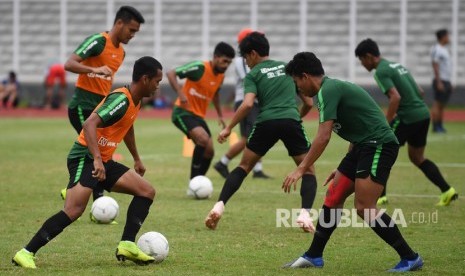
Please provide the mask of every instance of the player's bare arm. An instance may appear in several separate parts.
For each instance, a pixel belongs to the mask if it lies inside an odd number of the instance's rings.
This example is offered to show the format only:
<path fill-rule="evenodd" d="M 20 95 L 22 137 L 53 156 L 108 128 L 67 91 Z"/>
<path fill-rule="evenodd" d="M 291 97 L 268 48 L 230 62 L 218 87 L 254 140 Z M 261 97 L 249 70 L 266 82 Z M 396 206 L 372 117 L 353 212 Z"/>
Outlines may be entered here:
<path fill-rule="evenodd" d="M 313 106 L 313 99 L 310 97 L 304 95 L 303 93 L 299 92 L 298 95 L 302 101 L 303 103 L 303 104 L 300 110 L 300 117 L 302 118 L 306 116 L 312 108 Z"/>
<path fill-rule="evenodd" d="M 386 113 L 386 118 L 389 124 L 395 117 L 400 103 L 401 97 L 399 93 L 395 87 L 393 87 L 388 90 L 386 94 L 389 98 L 389 102 L 388 109 Z"/>
<path fill-rule="evenodd" d="M 438 91 L 443 92 L 444 90 L 444 86 L 441 80 L 440 75 L 439 67 L 439 63 L 435 62 L 432 63 L 432 64 L 434 75 L 434 80 Z"/>
<path fill-rule="evenodd" d="M 283 182 L 282 189 L 287 193 L 291 192 L 291 185 L 296 191 L 296 185 L 297 181 L 301 178 L 303 174 L 310 166 L 314 164 L 317 159 L 321 156 L 330 140 L 333 126 L 333 119 L 319 124 L 318 132 L 312 143 L 309 151 L 303 160 L 300 164 L 294 171 L 287 175 Z"/>
<path fill-rule="evenodd" d="M 134 168 L 137 173 L 142 177 L 145 173 L 146 169 L 141 160 L 137 149 L 135 135 L 134 126 L 132 126 L 128 131 L 125 136 L 124 139 L 125 144 L 132 156 L 134 161 Z"/>
<path fill-rule="evenodd" d="M 180 100 L 181 106 L 186 107 L 188 104 L 187 98 L 184 94 L 182 90 L 182 85 L 179 84 L 175 70 L 171 70 L 166 73 L 166 75 L 167 77 L 170 85 L 172 88 L 177 94 Z"/>
<path fill-rule="evenodd" d="M 224 143 L 230 135 L 231 131 L 240 121 L 244 119 L 253 107 L 255 99 L 255 94 L 253 93 L 246 93 L 244 97 L 244 100 L 235 113 L 231 121 L 228 126 L 225 127 L 219 134 L 217 139 L 219 143 Z"/>
<path fill-rule="evenodd" d="M 218 123 L 221 127 L 223 130 L 226 126 L 225 121 L 224 121 L 221 107 L 220 102 L 219 91 L 217 91 L 212 101 L 217 113 L 218 117 Z"/>
<path fill-rule="evenodd" d="M 81 63 L 83 60 L 81 57 L 73 53 L 66 62 L 64 66 L 66 70 L 73 73 L 80 74 L 93 73 L 106 76 L 112 76 L 112 71 L 109 67 L 105 65 L 100 67 L 93 67 L 87 66 Z"/>
<path fill-rule="evenodd" d="M 101 118 L 95 112 L 90 115 L 88 119 L 84 122 L 83 127 L 84 134 L 88 149 L 92 155 L 94 160 L 94 169 L 92 173 L 93 177 L 97 178 L 100 182 L 106 179 L 105 169 L 103 165 L 102 158 L 98 147 L 97 138 L 97 128 L 103 126 Z"/>

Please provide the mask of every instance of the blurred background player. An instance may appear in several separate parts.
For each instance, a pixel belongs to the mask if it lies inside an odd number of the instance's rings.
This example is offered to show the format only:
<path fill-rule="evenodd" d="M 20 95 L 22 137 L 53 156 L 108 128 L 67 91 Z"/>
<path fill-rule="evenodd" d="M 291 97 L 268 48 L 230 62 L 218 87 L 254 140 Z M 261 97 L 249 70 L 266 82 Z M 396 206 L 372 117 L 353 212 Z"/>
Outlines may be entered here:
<path fill-rule="evenodd" d="M 436 206 L 445 206 L 449 205 L 451 201 L 459 197 L 454 188 L 447 183 L 435 163 L 425 158 L 424 153 L 427 142 L 427 138 L 430 121 L 430 116 L 428 108 L 422 98 L 424 93 L 408 70 L 400 64 L 388 61 L 381 56 L 378 46 L 376 42 L 368 38 L 359 43 L 355 51 L 355 55 L 360 59 L 362 65 L 370 72 L 376 70 L 374 77 L 380 89 L 389 99 L 389 104 L 386 114 L 386 118 L 394 132 L 401 146 L 408 142 L 408 153 L 410 161 L 422 171 L 429 180 L 441 190 L 440 200 Z M 378 205 L 388 203 L 385 188 L 378 201 Z"/>
<path fill-rule="evenodd" d="M 48 66 L 44 84 L 46 89 L 46 93 L 45 97 L 44 108 L 47 109 L 53 108 L 58 109 L 61 107 L 65 100 L 65 89 L 67 85 L 66 80 L 66 73 L 64 67 L 64 65 L 58 62 L 50 62 L 52 63 Z M 57 96 L 58 97 L 54 98 L 54 94 L 55 84 L 58 84 L 58 91 Z"/>
<path fill-rule="evenodd" d="M 433 82 L 434 100 L 431 110 L 433 132 L 440 133 L 445 133 L 446 131 L 443 126 L 443 119 L 444 109 L 449 99 L 453 89 L 451 84 L 452 72 L 452 63 L 449 51 L 446 46 L 449 44 L 449 32 L 445 29 L 441 29 L 436 32 L 437 42 L 432 48 L 431 51 L 432 65 L 434 76 Z"/>
<path fill-rule="evenodd" d="M 128 206 L 126 222 L 121 239 L 115 253 L 118 260 L 130 260 L 140 265 L 154 262 L 154 258 L 147 255 L 139 249 L 135 243 L 135 238 L 147 216 L 155 196 L 155 190 L 148 181 L 143 178 L 146 170 L 139 156 L 135 138 L 134 123 L 140 110 L 143 97 L 153 96 L 163 78 L 162 65 L 154 58 L 145 56 L 139 59 L 134 64 L 131 83 L 108 94 L 84 123 L 83 128 L 69 153 L 67 162 L 70 178 L 68 186 L 68 192 L 63 209 L 46 220 L 39 230 L 25 247 L 17 252 L 12 260 L 14 264 L 27 268 L 36 268 L 34 259 L 37 251 L 47 244 L 83 214 L 93 189 L 103 187 L 108 191 L 133 195 L 132 200 Z M 124 165 L 112 160 L 112 154 L 123 139 L 134 160 L 134 169 L 130 169 Z M 109 143 L 104 144 L 99 142 L 103 138 L 108 139 Z M 92 252 L 101 248 L 89 248 L 86 252 Z M 105 231 L 100 234 L 106 235 Z"/>
<path fill-rule="evenodd" d="M 334 132 L 346 141 L 350 142 L 349 151 L 341 161 L 337 169 L 328 177 L 327 181 L 335 179 L 330 186 L 323 206 L 312 242 L 308 250 L 300 257 L 284 266 L 288 268 L 302 268 L 315 267 L 320 268 L 324 267 L 323 252 L 326 245 L 341 219 L 345 199 L 354 192 L 354 203 L 357 213 L 369 226 L 374 232 L 397 252 L 402 260 L 389 272 L 400 272 L 418 270 L 423 266 L 423 261 L 419 254 L 413 251 L 403 237 L 395 223 L 388 214 L 376 207 L 377 200 L 387 182 L 391 169 L 397 158 L 399 149 L 397 138 L 389 126 L 381 110 L 367 92 L 360 87 L 352 83 L 326 77 L 321 61 L 311 52 L 302 52 L 295 55 L 286 67 L 286 73 L 292 76 L 300 91 L 310 98 L 316 96 L 319 112 L 319 123 L 318 130 L 311 147 L 305 158 L 296 169 L 285 178 L 282 188 L 288 193 L 309 166 L 313 166 L 317 159 L 322 155 L 330 141 L 332 132 Z"/>
<path fill-rule="evenodd" d="M 300 93 L 297 93 L 303 102 L 303 106 L 299 112 L 296 102 L 296 94 L 297 90 L 292 78 L 286 75 L 284 70 L 285 62 L 269 59 L 270 44 L 264 34 L 257 32 L 252 32 L 243 39 L 239 45 L 240 53 L 251 70 L 244 79 L 244 100 L 235 113 L 230 123 L 218 134 L 218 142 L 224 143 L 235 126 L 244 119 L 253 107 L 257 98 L 259 106 L 259 112 L 252 131 L 249 137 L 239 165 L 227 176 L 218 200 L 208 214 L 205 220 L 205 225 L 212 230 L 216 229 L 217 225 L 223 214 L 225 206 L 229 200 L 241 186 L 244 180 L 258 161 L 280 140 L 284 143 L 289 155 L 296 164 L 300 164 L 311 146 L 307 137 L 301 118 L 308 113 L 313 104 L 313 100 Z M 301 200 L 301 210 L 296 222 L 306 232 L 312 232 L 314 228 L 308 210 L 312 207 L 316 193 L 317 185 L 314 166 L 309 166 L 304 173 L 300 190 Z"/>
<path fill-rule="evenodd" d="M 174 104 L 171 118 L 174 125 L 186 135 L 195 145 L 192 158 L 191 165 L 190 179 L 199 175 L 206 175 L 214 155 L 213 143 L 210 130 L 205 120 L 205 116 L 210 102 L 213 102 L 215 108 L 218 116 L 218 122 L 222 129 L 225 126 L 218 93 L 223 83 L 225 72 L 231 63 L 235 55 L 235 52 L 232 46 L 224 42 L 220 42 L 215 47 L 212 60 L 202 61 L 194 61 L 171 70 L 166 74 L 170 84 L 178 96 Z M 177 79 L 186 79 L 182 86 Z"/>
<path fill-rule="evenodd" d="M 257 102 L 254 102 L 253 107 L 244 119 L 240 121 L 240 134 L 241 136 L 238 142 L 230 146 L 228 150 L 214 166 L 215 170 L 226 179 L 229 173 L 228 166 L 229 162 L 243 151 L 246 145 L 247 137 L 249 137 L 259 111 Z M 244 79 L 246 75 L 250 70 L 250 69 L 245 62 L 243 57 L 239 56 L 233 60 L 236 78 L 234 111 L 242 104 L 244 97 Z M 259 160 L 253 169 L 253 177 L 266 179 L 271 178 L 263 172 L 263 168 L 261 160 Z M 237 40 L 238 44 L 249 34 L 253 32 L 253 30 L 249 28 L 245 28 L 240 31 L 237 36 Z"/>
<path fill-rule="evenodd" d="M 16 107 L 18 103 L 19 86 L 19 82 L 17 80 L 16 74 L 14 71 L 10 71 L 8 75 L 8 78 L 2 81 L 0 85 L 0 108 L 6 108 L 8 109 Z"/>
<path fill-rule="evenodd" d="M 104 32 L 91 35 L 83 41 L 65 63 L 65 70 L 75 73 L 79 75 L 77 80 L 74 94 L 68 106 L 68 116 L 71 124 L 79 135 L 81 131 L 83 122 L 88 118 L 95 108 L 100 102 L 111 90 L 115 74 L 123 62 L 125 55 L 123 44 L 127 44 L 135 35 L 139 30 L 141 24 L 145 22 L 143 16 L 134 8 L 130 6 L 123 6 L 117 11 L 112 29 L 108 32 Z M 103 189 L 94 189 L 93 194 L 93 200 L 103 195 Z M 61 191 L 62 198 L 66 197 L 66 188 Z"/>

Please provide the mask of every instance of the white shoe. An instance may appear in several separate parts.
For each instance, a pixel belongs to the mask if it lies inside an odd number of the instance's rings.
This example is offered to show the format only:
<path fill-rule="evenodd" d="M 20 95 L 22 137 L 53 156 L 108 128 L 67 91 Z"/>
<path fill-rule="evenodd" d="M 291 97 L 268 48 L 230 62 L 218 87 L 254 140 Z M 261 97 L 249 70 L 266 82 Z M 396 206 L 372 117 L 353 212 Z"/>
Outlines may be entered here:
<path fill-rule="evenodd" d="M 224 206 L 225 208 L 223 201 L 218 201 L 214 206 L 207 216 L 205 220 L 205 225 L 209 228 L 213 230 L 215 230 L 220 219 L 224 211 Z"/>
<path fill-rule="evenodd" d="M 315 233 L 315 228 L 311 219 L 309 213 L 306 209 L 302 208 L 298 217 L 296 220 L 296 222 L 303 230 L 305 232 Z"/>

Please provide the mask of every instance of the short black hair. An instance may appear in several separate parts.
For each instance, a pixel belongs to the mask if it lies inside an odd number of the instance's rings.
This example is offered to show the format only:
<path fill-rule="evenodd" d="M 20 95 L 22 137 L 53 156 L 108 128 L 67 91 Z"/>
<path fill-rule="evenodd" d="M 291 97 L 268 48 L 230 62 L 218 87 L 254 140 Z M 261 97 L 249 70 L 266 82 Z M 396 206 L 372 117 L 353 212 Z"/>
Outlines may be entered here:
<path fill-rule="evenodd" d="M 368 54 L 370 54 L 376 57 L 380 57 L 380 52 L 378 46 L 376 42 L 370 38 L 367 38 L 359 43 L 355 50 L 355 56 L 358 57 L 362 57 Z"/>
<path fill-rule="evenodd" d="M 158 70 L 163 70 L 162 66 L 160 62 L 154 58 L 149 56 L 145 56 L 140 58 L 134 63 L 134 65 L 132 77 L 132 81 L 135 82 L 139 81 L 142 77 L 143 75 L 147 75 L 150 79 L 156 76 L 158 72 Z"/>
<path fill-rule="evenodd" d="M 444 36 L 448 35 L 448 30 L 446 29 L 441 29 L 436 32 L 436 36 L 438 41 L 442 39 Z"/>
<path fill-rule="evenodd" d="M 118 19 L 121 19 L 124 23 L 128 23 L 132 20 L 134 20 L 141 24 L 146 22 L 145 21 L 145 20 L 141 14 L 138 10 L 131 6 L 121 6 L 119 10 L 117 12 L 115 17 L 114 24 L 116 23 Z"/>
<path fill-rule="evenodd" d="M 217 57 L 225 56 L 232 59 L 235 57 L 235 51 L 233 47 L 229 44 L 224 42 L 219 42 L 215 47 L 214 52 L 214 56 L 219 56 Z"/>
<path fill-rule="evenodd" d="M 259 32 L 252 32 L 243 39 L 239 45 L 240 55 L 243 56 L 250 53 L 254 50 L 257 52 L 260 57 L 264 57 L 269 55 L 270 46 L 268 41 L 264 34 Z"/>
<path fill-rule="evenodd" d="M 9 79 L 15 81 L 16 81 L 16 73 L 13 71 L 9 71 Z"/>
<path fill-rule="evenodd" d="M 304 73 L 314 76 L 321 76 L 325 74 L 321 61 L 317 58 L 315 54 L 310 52 L 301 52 L 293 56 L 295 57 L 286 65 L 286 74 L 291 76 L 302 77 Z"/>

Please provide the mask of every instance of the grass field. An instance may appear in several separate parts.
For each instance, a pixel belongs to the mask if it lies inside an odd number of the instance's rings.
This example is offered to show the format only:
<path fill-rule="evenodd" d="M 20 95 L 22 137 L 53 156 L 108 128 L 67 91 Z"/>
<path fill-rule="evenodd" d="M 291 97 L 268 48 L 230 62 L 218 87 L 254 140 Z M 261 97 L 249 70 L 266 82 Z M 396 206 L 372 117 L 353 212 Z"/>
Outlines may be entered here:
<path fill-rule="evenodd" d="M 302 254 L 308 247 L 313 236 L 304 233 L 298 228 L 276 227 L 276 210 L 298 208 L 300 204 L 299 192 L 284 194 L 280 189 L 283 177 L 295 167 L 282 144 L 276 145 L 264 159 L 264 170 L 273 176 L 274 180 L 258 180 L 248 177 L 242 187 L 227 205 L 225 214 L 216 231 L 207 230 L 202 221 L 217 199 L 224 181 L 212 168 L 207 175 L 214 183 L 214 196 L 209 200 L 197 201 L 186 197 L 190 159 L 182 157 L 182 134 L 166 119 L 141 119 L 135 124 L 139 151 L 147 168 L 146 178 L 157 188 L 157 198 L 139 234 L 149 231 L 158 231 L 166 236 L 170 244 L 169 257 L 162 264 L 139 267 L 130 262 L 117 263 L 114 252 L 122 232 L 130 196 L 118 194 L 111 194 L 120 204 L 119 225 L 94 225 L 88 219 L 88 207 L 83 218 L 69 227 L 59 236 L 38 252 L 36 262 L 38 269 L 32 273 L 11 264 L 11 259 L 15 252 L 24 246 L 47 218 L 58 211 L 63 203 L 58 193 L 67 183 L 66 155 L 76 136 L 66 119 L 0 119 L 1 138 L 0 143 L 0 201 L 2 205 L 0 211 L 2 240 L 0 244 L 0 275 L 265 275 L 379 275 L 399 262 L 397 254 L 368 228 L 341 228 L 336 230 L 325 251 L 325 267 L 321 269 L 284 270 L 280 266 Z M 423 256 L 425 264 L 421 275 L 462 274 L 465 267 L 465 240 L 463 236 L 465 228 L 463 199 L 459 199 L 447 208 L 435 208 L 440 191 L 408 162 L 406 148 L 402 148 L 388 184 L 389 201 L 388 212 L 392 214 L 393 208 L 401 208 L 408 226 L 400 230 L 413 248 Z M 430 135 L 426 156 L 438 164 L 447 180 L 460 192 L 464 191 L 464 167 L 465 123 L 447 123 L 448 135 Z M 347 148 L 347 144 L 335 135 L 324 154 L 316 164 L 319 186 L 314 208 L 321 208 L 326 189 L 321 185 L 331 170 L 335 168 Z M 132 159 L 122 144 L 118 152 L 124 156 L 123 162 L 132 168 Z M 214 162 L 226 151 L 227 146 L 215 143 L 216 151 Z M 307 132 L 312 138 L 316 128 L 315 121 L 305 121 Z M 215 122 L 211 120 L 210 125 L 215 136 L 219 132 Z M 352 208 L 354 199 L 349 198 L 345 207 Z M 437 221 L 432 219 L 432 214 L 437 214 Z"/>

